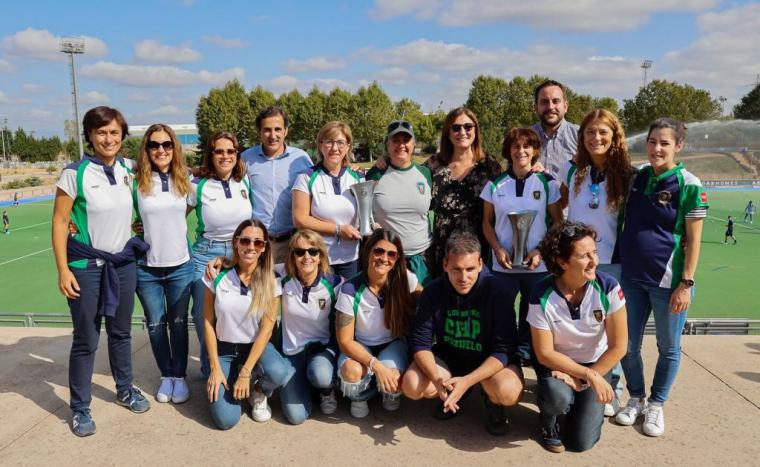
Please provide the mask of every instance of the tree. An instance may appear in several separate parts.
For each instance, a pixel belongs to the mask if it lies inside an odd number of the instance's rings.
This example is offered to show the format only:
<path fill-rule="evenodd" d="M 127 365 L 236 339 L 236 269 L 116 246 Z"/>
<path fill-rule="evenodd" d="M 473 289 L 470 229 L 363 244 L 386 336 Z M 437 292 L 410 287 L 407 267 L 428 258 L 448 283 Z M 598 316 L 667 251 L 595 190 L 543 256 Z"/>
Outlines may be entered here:
<path fill-rule="evenodd" d="M 248 128 L 247 135 L 248 144 L 252 145 L 260 143 L 257 129 L 255 125 L 255 120 L 259 113 L 266 108 L 275 104 L 276 100 L 272 92 L 258 85 L 248 93 L 249 105 L 251 109 L 251 113 L 253 120 L 252 125 Z"/>
<path fill-rule="evenodd" d="M 299 128 L 305 142 L 304 148 L 316 148 L 316 138 L 318 133 L 321 128 L 327 121 L 332 120 L 332 116 L 326 113 L 327 103 L 327 95 L 314 86 L 305 98 L 300 117 Z"/>
<path fill-rule="evenodd" d="M 119 154 L 123 157 L 135 160 L 135 161 L 139 158 L 139 154 L 141 139 L 134 137 L 127 137 L 122 143 L 121 148 Z"/>
<path fill-rule="evenodd" d="M 507 94 L 507 84 L 503 79 L 491 76 L 484 76 L 480 75 L 473 80 L 465 106 L 472 110 L 476 115 L 480 124 L 483 147 L 486 153 L 495 156 L 499 154 L 507 119 L 505 101 Z"/>
<path fill-rule="evenodd" d="M 391 100 L 376 81 L 367 86 L 360 88 L 356 94 L 351 124 L 355 139 L 366 144 L 371 154 L 380 154 L 384 152 L 384 139 L 387 125 L 393 118 L 394 109 Z"/>
<path fill-rule="evenodd" d="M 760 119 L 760 84 L 758 84 L 746 95 L 741 99 L 740 103 L 735 106 L 733 110 L 735 119 L 749 119 L 753 120 Z"/>
<path fill-rule="evenodd" d="M 325 113 L 332 120 L 338 120 L 350 124 L 351 117 L 353 113 L 354 103 L 354 95 L 347 91 L 339 88 L 334 88 L 327 96 L 326 100 Z"/>
<path fill-rule="evenodd" d="M 281 94 L 277 99 L 276 104 L 284 109 L 288 116 L 290 123 L 290 127 L 288 135 L 288 139 L 291 141 L 300 141 L 305 139 L 308 137 L 303 131 L 301 124 L 301 118 L 305 100 L 302 94 L 296 89 L 295 89 L 287 93 Z"/>
<path fill-rule="evenodd" d="M 221 88 L 210 89 L 208 96 L 202 96 L 196 110 L 196 123 L 198 128 L 200 149 L 204 148 L 209 137 L 217 131 L 229 131 L 236 135 L 241 145 L 246 146 L 252 144 L 249 140 L 250 129 L 255 123 L 247 93 L 241 83 L 237 79 L 227 83 Z"/>
<path fill-rule="evenodd" d="M 688 122 L 720 118 L 721 107 L 717 99 L 713 99 L 708 91 L 695 88 L 687 84 L 682 85 L 677 83 L 663 80 L 654 80 L 645 87 L 641 87 L 634 99 L 625 99 L 621 116 L 627 133 L 632 134 L 636 132 L 645 130 L 650 123 L 660 117 L 669 117 Z"/>

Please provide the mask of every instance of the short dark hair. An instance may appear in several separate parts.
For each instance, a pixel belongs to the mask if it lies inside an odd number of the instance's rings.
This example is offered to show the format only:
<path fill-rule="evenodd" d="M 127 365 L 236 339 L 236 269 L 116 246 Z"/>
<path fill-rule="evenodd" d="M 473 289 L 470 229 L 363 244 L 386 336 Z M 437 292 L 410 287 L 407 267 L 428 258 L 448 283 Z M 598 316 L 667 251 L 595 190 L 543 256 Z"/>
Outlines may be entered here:
<path fill-rule="evenodd" d="M 531 128 L 510 128 L 505 134 L 502 146 L 502 155 L 506 161 L 511 164 L 511 146 L 522 138 L 526 139 L 529 145 L 535 149 L 535 153 L 533 159 L 531 160 L 531 164 L 535 163 L 540 156 L 541 142 L 539 135 Z"/>
<path fill-rule="evenodd" d="M 655 129 L 669 129 L 673 130 L 676 139 L 676 143 L 680 143 L 685 140 L 687 127 L 682 121 L 671 118 L 667 118 L 663 117 L 656 120 L 650 125 L 647 135 L 647 139 Z"/>
<path fill-rule="evenodd" d="M 537 104 L 538 100 L 538 96 L 541 90 L 547 87 L 555 86 L 559 87 L 562 91 L 564 99 L 567 99 L 567 91 L 565 86 L 561 83 L 555 80 L 550 79 L 543 82 L 536 87 L 534 91 L 534 104 Z"/>
<path fill-rule="evenodd" d="M 257 128 L 260 132 L 263 120 L 270 117 L 279 116 L 283 117 L 285 128 L 289 128 L 289 120 L 287 115 L 285 111 L 282 107 L 275 105 L 271 105 L 262 110 L 257 116 L 255 122 Z"/>
<path fill-rule="evenodd" d="M 550 230 L 538 246 L 539 251 L 547 269 L 550 273 L 558 277 L 563 274 L 563 270 L 559 264 L 559 260 L 567 261 L 572 253 L 574 243 L 586 237 L 590 237 L 596 241 L 597 234 L 594 228 L 584 223 L 563 221 Z"/>
<path fill-rule="evenodd" d="M 481 250 L 481 245 L 477 236 L 469 231 L 455 231 L 449 238 L 446 243 L 446 256 L 452 253 L 454 254 L 463 255 L 473 253 L 478 253 L 480 256 Z"/>
<path fill-rule="evenodd" d="M 84 138 L 89 148 L 93 149 L 92 143 L 89 137 L 89 133 L 94 130 L 109 124 L 115 120 L 121 128 L 122 132 L 122 142 L 128 135 L 128 125 L 122 113 L 117 109 L 105 106 L 98 106 L 87 111 L 83 118 L 83 132 Z"/>

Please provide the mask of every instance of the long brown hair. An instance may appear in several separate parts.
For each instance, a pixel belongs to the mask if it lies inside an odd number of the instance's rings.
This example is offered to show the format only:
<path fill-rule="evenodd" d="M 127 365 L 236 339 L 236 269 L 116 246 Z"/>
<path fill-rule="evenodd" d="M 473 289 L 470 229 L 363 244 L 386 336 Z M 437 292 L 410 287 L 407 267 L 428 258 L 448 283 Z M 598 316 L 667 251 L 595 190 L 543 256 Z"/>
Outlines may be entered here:
<path fill-rule="evenodd" d="M 471 148 L 473 155 L 473 162 L 477 163 L 481 161 L 486 157 L 482 147 L 481 129 L 476 116 L 473 111 L 465 107 L 457 107 L 449 112 L 444 121 L 441 135 L 439 152 L 437 156 L 439 162 L 443 165 L 447 165 L 450 163 L 454 148 L 450 138 L 450 133 L 451 127 L 456 119 L 461 115 L 466 115 L 475 125 L 475 136 Z"/>
<path fill-rule="evenodd" d="M 174 131 L 167 125 L 161 123 L 157 123 L 150 126 L 146 131 L 143 137 L 140 145 L 137 163 L 137 170 L 135 176 L 138 182 L 138 190 L 145 195 L 149 195 L 152 189 L 153 181 L 151 174 L 153 166 L 148 153 L 147 144 L 150 140 L 151 135 L 156 132 L 162 131 L 168 134 L 173 144 L 172 155 L 172 159 L 170 163 L 169 171 L 172 182 L 172 190 L 176 195 L 185 196 L 189 193 L 190 187 L 187 167 L 181 145 Z"/>
<path fill-rule="evenodd" d="M 385 240 L 391 243 L 397 248 L 398 256 L 392 269 L 388 274 L 386 282 L 381 292 L 384 298 L 384 323 L 394 336 L 398 337 L 405 336 L 410 328 L 413 317 L 414 305 L 412 296 L 410 292 L 407 277 L 407 270 L 402 243 L 400 237 L 388 230 L 379 227 L 367 240 L 361 253 L 359 267 L 365 281 L 369 282 L 368 273 L 369 261 L 374 247 L 381 240 Z"/>
<path fill-rule="evenodd" d="M 213 154 L 216 142 L 221 139 L 227 139 L 233 143 L 233 146 L 237 152 L 236 159 L 236 164 L 232 171 L 231 177 L 236 181 L 240 182 L 247 172 L 246 166 L 242 159 L 240 152 L 240 148 L 237 137 L 233 133 L 226 131 L 218 131 L 209 139 L 205 149 L 202 163 L 199 169 L 199 177 L 204 178 L 211 176 L 217 176 L 213 161 Z"/>
<path fill-rule="evenodd" d="M 625 133 L 618 119 L 612 112 L 602 108 L 593 110 L 585 116 L 579 128 L 577 153 L 574 159 L 577 169 L 575 174 L 574 193 L 578 196 L 582 184 L 592 165 L 591 157 L 585 146 L 585 130 L 588 126 L 597 121 L 609 127 L 612 131 L 612 141 L 604 161 L 605 165 L 604 170 L 606 179 L 607 205 L 608 211 L 615 212 L 622 208 L 625 204 L 634 170 L 632 166 L 625 139 Z"/>

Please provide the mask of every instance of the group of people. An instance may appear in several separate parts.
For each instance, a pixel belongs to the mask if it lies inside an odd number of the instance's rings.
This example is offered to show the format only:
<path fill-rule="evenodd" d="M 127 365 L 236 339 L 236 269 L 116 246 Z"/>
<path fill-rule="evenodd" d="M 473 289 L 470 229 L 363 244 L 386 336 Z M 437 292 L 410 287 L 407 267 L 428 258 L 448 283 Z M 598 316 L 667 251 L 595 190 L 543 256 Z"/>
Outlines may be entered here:
<path fill-rule="evenodd" d="M 128 126 L 120 111 L 104 106 L 86 112 L 82 126 L 91 154 L 67 167 L 59 179 L 53 217 L 53 243 L 61 292 L 68 298 L 74 329 L 69 368 L 73 433 L 83 437 L 94 433 L 90 387 L 101 322 L 105 318 L 110 364 L 117 388 L 116 402 L 139 414 L 151 404 L 133 384 L 130 329 L 135 291 L 143 306 L 151 345 L 161 377 L 156 402 L 187 402 L 188 312 L 189 304 L 201 350 L 201 368 L 214 425 L 225 430 L 238 423 L 247 400 L 256 422 L 272 418 L 268 398 L 277 389 L 284 416 L 293 425 L 306 421 L 316 400 L 323 414 L 336 412 L 339 392 L 349 399 L 352 417 L 367 417 L 370 399 L 379 393 L 384 410 L 398 410 L 403 399 L 439 399 L 435 418 L 454 418 L 473 387 L 479 384 L 487 410 L 486 430 L 494 436 L 508 432 L 507 408 L 518 403 L 524 390 L 523 366 L 536 368 L 542 444 L 551 451 L 590 449 L 600 438 L 604 414 L 628 426 L 644 415 L 644 433 L 660 437 L 665 429 L 663 408 L 678 371 L 681 334 L 693 292 L 702 225 L 709 202 L 699 180 L 674 159 L 685 143 L 685 125 L 663 118 L 652 123 L 647 137 L 648 166 L 632 168 L 622 127 L 614 114 L 600 108 L 589 113 L 578 126 L 563 119 L 569 105 L 562 84 L 549 80 L 535 89 L 535 109 L 541 121 L 532 128 L 507 128 L 502 148 L 506 169 L 483 150 L 477 115 L 462 106 L 451 111 L 444 121 L 438 153 L 422 164 L 414 162 L 415 133 L 411 123 L 400 119 L 387 125 L 386 156 L 364 175 L 351 164 L 352 131 L 344 122 L 329 122 L 318 132 L 316 162 L 304 152 L 285 143 L 290 125 L 285 110 L 272 105 L 255 119 L 261 144 L 243 151 L 233 133 L 219 131 L 208 138 L 201 165 L 190 177 L 178 139 L 170 127 L 157 123 L 146 130 L 136 162 L 118 156 Z M 646 321 L 654 312 L 659 357 L 648 399 L 640 351 Z M 371 180 L 373 232 L 363 237 L 357 227 L 357 202 L 350 187 Z M 186 216 L 193 210 L 197 218 L 195 242 L 188 247 Z M 620 376 L 624 371 L 630 400 L 620 409 Z"/>

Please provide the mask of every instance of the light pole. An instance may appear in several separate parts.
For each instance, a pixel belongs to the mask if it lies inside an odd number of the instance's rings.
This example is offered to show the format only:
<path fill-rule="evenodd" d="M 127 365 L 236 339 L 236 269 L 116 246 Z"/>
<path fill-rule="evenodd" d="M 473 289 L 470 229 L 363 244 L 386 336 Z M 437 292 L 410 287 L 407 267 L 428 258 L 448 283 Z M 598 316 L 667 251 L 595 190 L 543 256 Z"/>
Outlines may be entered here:
<path fill-rule="evenodd" d="M 0 138 L 2 141 L 3 156 L 3 160 L 7 161 L 8 160 L 8 156 L 6 151 L 5 138 L 5 125 L 0 129 Z M 8 124 L 7 123 L 7 119 L 4 119 L 5 124 Z"/>
<path fill-rule="evenodd" d="M 83 152 L 82 131 L 79 116 L 78 99 L 75 68 L 74 59 L 74 54 L 84 54 L 85 50 L 85 42 L 84 38 L 78 37 L 69 37 L 60 39 L 60 51 L 68 55 L 69 59 L 70 70 L 72 90 L 72 102 L 77 131 L 77 137 L 79 153 L 79 158 L 83 158 Z"/>
<path fill-rule="evenodd" d="M 721 105 L 721 119 L 724 115 L 724 105 L 727 100 L 727 98 L 723 96 L 719 96 L 718 100 L 720 101 Z"/>
<path fill-rule="evenodd" d="M 652 67 L 653 63 L 653 61 L 647 59 L 642 62 L 641 67 L 643 71 L 643 87 L 646 87 L 648 83 L 648 70 Z"/>

